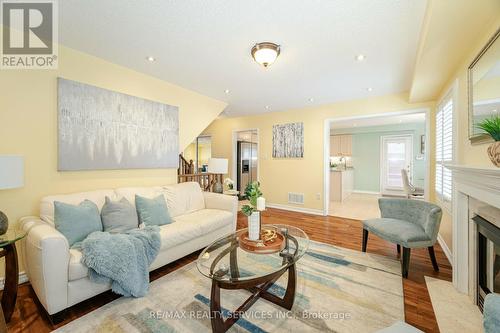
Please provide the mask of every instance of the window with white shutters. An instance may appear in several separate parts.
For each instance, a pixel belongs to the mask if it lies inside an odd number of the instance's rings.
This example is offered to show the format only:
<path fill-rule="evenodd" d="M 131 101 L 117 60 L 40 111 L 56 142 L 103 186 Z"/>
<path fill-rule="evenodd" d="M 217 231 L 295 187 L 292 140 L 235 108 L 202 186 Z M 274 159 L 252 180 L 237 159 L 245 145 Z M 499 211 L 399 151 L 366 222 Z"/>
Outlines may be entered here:
<path fill-rule="evenodd" d="M 449 207 L 452 197 L 452 171 L 445 167 L 445 163 L 451 163 L 454 157 L 453 150 L 453 100 L 450 93 L 439 105 L 436 116 L 436 177 L 435 188 L 438 199 Z"/>

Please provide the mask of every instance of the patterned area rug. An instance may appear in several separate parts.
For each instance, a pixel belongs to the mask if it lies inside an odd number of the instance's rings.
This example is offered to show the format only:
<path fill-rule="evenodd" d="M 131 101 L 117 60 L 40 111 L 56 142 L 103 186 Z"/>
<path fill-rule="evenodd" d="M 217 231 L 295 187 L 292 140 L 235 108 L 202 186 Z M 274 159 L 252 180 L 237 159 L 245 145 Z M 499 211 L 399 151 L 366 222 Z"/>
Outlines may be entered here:
<path fill-rule="evenodd" d="M 308 251 L 297 264 L 298 281 L 295 302 L 292 310 L 288 311 L 264 300 L 258 300 L 250 309 L 229 331 L 238 332 L 373 332 L 388 326 L 399 320 L 404 321 L 403 289 L 399 262 L 382 256 L 354 251 L 317 242 L 311 242 Z M 211 281 L 199 273 L 194 262 L 151 283 L 148 295 L 138 299 L 122 297 L 60 328 L 56 332 L 210 332 L 209 303 Z M 222 307 L 229 311 L 236 309 L 250 294 L 245 291 L 221 290 Z M 287 278 L 285 274 L 270 290 L 277 295 L 283 296 Z"/>

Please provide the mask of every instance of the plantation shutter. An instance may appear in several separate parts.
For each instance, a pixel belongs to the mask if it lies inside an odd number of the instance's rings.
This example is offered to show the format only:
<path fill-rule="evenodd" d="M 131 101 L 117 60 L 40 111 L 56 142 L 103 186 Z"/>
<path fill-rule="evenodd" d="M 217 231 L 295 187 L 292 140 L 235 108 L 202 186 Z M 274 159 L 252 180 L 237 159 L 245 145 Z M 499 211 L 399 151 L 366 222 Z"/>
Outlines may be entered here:
<path fill-rule="evenodd" d="M 436 181 L 435 188 L 438 198 L 444 203 L 451 203 L 452 195 L 452 174 L 450 170 L 444 166 L 447 163 L 451 163 L 454 157 L 453 154 L 453 101 L 451 96 L 447 96 L 438 107 L 436 118 Z"/>

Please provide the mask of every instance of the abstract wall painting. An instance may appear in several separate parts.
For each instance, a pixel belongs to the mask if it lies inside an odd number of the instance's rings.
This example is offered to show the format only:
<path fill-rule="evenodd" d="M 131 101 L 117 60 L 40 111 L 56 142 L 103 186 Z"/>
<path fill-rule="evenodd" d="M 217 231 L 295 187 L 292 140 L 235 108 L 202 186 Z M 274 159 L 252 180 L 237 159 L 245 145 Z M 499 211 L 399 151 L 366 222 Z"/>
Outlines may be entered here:
<path fill-rule="evenodd" d="M 178 168 L 179 135 L 178 107 L 144 99 L 61 78 L 58 78 L 58 171 L 118 169 L 158 168 Z"/>
<path fill-rule="evenodd" d="M 304 125 L 301 121 L 300 123 L 292 123 L 277 125 L 273 125 L 273 158 L 303 158 L 304 152 Z"/>

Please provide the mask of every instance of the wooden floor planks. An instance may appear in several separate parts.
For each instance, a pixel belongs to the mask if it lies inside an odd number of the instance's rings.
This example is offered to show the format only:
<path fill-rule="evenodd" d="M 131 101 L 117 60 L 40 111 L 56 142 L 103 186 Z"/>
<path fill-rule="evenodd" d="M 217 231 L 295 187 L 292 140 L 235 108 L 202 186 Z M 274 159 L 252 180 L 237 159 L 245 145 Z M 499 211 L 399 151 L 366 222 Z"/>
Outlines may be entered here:
<path fill-rule="evenodd" d="M 409 277 L 403 281 L 406 322 L 426 332 L 439 332 L 436 320 L 423 276 L 429 276 L 450 281 L 452 275 L 451 266 L 447 260 L 440 246 L 436 243 L 435 250 L 440 269 L 438 273 L 434 272 L 426 249 L 412 250 Z M 274 209 L 268 209 L 263 215 L 263 223 L 277 223 L 293 225 L 303 229 L 309 236 L 313 240 L 361 251 L 362 227 L 359 221 L 341 218 L 317 216 Z M 43 308 L 38 301 L 29 283 L 24 283 L 19 289 L 15 312 L 9 325 L 9 332 L 21 332 L 40 333 L 49 332 L 56 328 L 51 325 Z M 119 297 L 111 292 L 107 292 L 93 298 L 68 309 L 65 321 L 57 326 L 57 328 Z M 379 254 L 398 259 L 396 246 L 378 238 L 370 233 L 368 244 L 368 252 Z M 159 278 L 191 262 L 197 258 L 197 252 L 152 272 L 151 281 Z M 238 228 L 246 228 L 246 217 L 240 214 L 238 218 Z"/>

